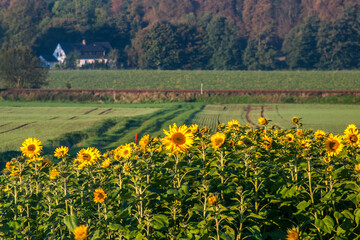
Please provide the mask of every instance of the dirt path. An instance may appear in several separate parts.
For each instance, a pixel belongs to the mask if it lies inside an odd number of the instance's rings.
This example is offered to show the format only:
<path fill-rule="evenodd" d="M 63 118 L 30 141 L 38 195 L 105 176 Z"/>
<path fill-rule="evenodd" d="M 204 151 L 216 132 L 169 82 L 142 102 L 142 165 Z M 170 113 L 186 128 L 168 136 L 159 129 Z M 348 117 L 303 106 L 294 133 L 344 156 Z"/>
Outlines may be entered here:
<path fill-rule="evenodd" d="M 250 117 L 250 113 L 252 109 L 251 105 L 248 105 L 247 108 L 246 116 L 245 117 L 248 123 L 249 123 L 257 128 L 260 128 L 260 126 L 253 122 Z"/>

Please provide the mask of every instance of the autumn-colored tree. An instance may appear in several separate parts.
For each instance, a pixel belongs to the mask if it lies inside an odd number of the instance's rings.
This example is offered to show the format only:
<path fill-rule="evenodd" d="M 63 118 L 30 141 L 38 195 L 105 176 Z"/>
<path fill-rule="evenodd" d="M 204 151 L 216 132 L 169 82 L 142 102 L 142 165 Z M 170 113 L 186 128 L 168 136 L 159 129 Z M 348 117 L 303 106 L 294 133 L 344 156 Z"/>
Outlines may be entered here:
<path fill-rule="evenodd" d="M 6 31 L 5 34 L 7 43 L 8 41 L 15 45 L 24 45 L 31 46 L 33 43 L 37 34 L 39 33 L 41 28 L 40 25 L 43 20 L 49 15 L 48 9 L 45 0 L 11 0 L 9 6 L 5 12 L 3 17 L 2 22 Z"/>

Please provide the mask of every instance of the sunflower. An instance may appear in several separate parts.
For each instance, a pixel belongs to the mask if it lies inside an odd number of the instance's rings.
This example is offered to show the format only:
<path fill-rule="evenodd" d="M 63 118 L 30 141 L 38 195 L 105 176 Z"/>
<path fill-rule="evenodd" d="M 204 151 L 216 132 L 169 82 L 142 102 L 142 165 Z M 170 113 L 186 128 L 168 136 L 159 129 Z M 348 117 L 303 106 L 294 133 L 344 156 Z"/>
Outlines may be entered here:
<path fill-rule="evenodd" d="M 39 139 L 35 138 L 28 138 L 22 143 L 22 147 L 20 147 L 21 150 L 24 156 L 26 156 L 30 158 L 40 155 L 41 152 L 43 147 L 41 146 L 41 142 Z"/>
<path fill-rule="evenodd" d="M 343 149 L 343 145 L 341 142 L 341 137 L 337 135 L 335 136 L 332 135 L 334 134 L 330 134 L 328 138 L 325 141 L 325 148 L 327 153 L 331 156 L 335 156 L 339 154 L 342 150 Z"/>
<path fill-rule="evenodd" d="M 217 150 L 224 144 L 226 136 L 224 133 L 219 132 L 215 133 L 215 134 L 211 136 L 211 141 L 212 147 L 216 150 Z"/>
<path fill-rule="evenodd" d="M 102 168 L 108 168 L 110 166 L 111 162 L 109 158 L 106 158 L 101 164 Z"/>
<path fill-rule="evenodd" d="M 54 156 L 58 158 L 60 158 L 64 157 L 68 155 L 69 148 L 65 146 L 61 146 L 61 147 L 56 148 L 54 152 Z"/>
<path fill-rule="evenodd" d="M 333 171 L 334 167 L 333 169 L 333 166 L 329 166 L 326 168 L 326 172 L 330 172 L 329 173 Z"/>
<path fill-rule="evenodd" d="M 130 163 L 125 163 L 123 167 L 123 172 L 125 175 L 129 175 L 132 171 L 133 167 L 132 169 L 132 164 Z"/>
<path fill-rule="evenodd" d="M 258 123 L 261 125 L 267 125 L 268 124 L 268 120 L 266 118 L 262 117 L 261 116 L 258 120 Z"/>
<path fill-rule="evenodd" d="M 79 163 L 78 169 L 81 169 L 85 167 L 86 166 L 95 164 L 100 156 L 101 156 L 100 151 L 95 148 L 91 147 L 93 148 L 81 149 L 77 154 L 77 158 L 75 159 L 75 163 Z"/>
<path fill-rule="evenodd" d="M 164 145 L 165 145 L 167 150 L 169 150 L 173 153 L 185 153 L 192 145 L 194 140 L 193 139 L 193 134 L 190 130 L 186 125 L 179 127 L 174 123 L 173 127 L 169 126 L 169 131 L 163 130 L 163 131 L 166 136 L 161 140 Z"/>
<path fill-rule="evenodd" d="M 192 124 L 189 128 L 192 133 L 194 134 L 198 132 L 199 130 L 199 126 L 196 124 Z"/>
<path fill-rule="evenodd" d="M 76 240 L 85 240 L 88 236 L 88 231 L 86 226 L 85 225 L 81 225 L 77 227 L 76 227 L 74 231 L 75 239 Z"/>
<path fill-rule="evenodd" d="M 293 142 L 295 138 L 293 134 L 289 133 L 285 136 L 286 141 L 289 143 Z"/>
<path fill-rule="evenodd" d="M 228 122 L 226 128 L 229 129 L 233 129 L 238 130 L 240 126 L 240 124 L 238 120 L 232 120 Z"/>
<path fill-rule="evenodd" d="M 140 147 L 140 149 L 145 151 L 146 150 L 146 146 L 149 144 L 150 140 L 150 139 L 149 135 L 145 135 L 140 139 L 139 143 Z"/>
<path fill-rule="evenodd" d="M 120 160 L 121 158 L 121 150 L 123 146 L 122 145 L 118 147 L 112 151 L 113 156 L 115 160 Z"/>
<path fill-rule="evenodd" d="M 360 134 L 359 134 L 352 132 L 348 132 L 345 136 L 345 138 L 350 145 L 354 147 L 359 146 L 360 144 Z"/>
<path fill-rule="evenodd" d="M 14 167 L 14 165 L 10 162 L 6 162 L 6 170 L 11 171 Z"/>
<path fill-rule="evenodd" d="M 325 138 L 326 134 L 323 130 L 317 130 L 314 134 L 316 140 L 323 140 Z"/>
<path fill-rule="evenodd" d="M 294 117 L 291 119 L 291 123 L 296 125 L 297 124 L 298 124 L 300 120 L 298 117 Z"/>
<path fill-rule="evenodd" d="M 208 197 L 208 201 L 209 205 L 214 206 L 217 204 L 218 200 L 216 196 L 214 195 L 212 196 L 209 198 Z"/>
<path fill-rule="evenodd" d="M 356 164 L 354 168 L 356 172 L 360 172 L 360 164 Z"/>
<path fill-rule="evenodd" d="M 348 126 L 344 131 L 345 136 L 346 135 L 350 133 L 358 134 L 358 130 L 356 126 L 357 125 L 352 124 L 348 125 Z"/>
<path fill-rule="evenodd" d="M 330 156 L 326 156 L 323 158 L 323 162 L 326 164 L 329 164 L 331 161 L 331 157 Z"/>
<path fill-rule="evenodd" d="M 296 134 L 298 137 L 303 137 L 304 133 L 303 129 L 297 129 Z"/>
<path fill-rule="evenodd" d="M 310 148 L 311 146 L 311 140 L 306 138 L 304 139 L 299 140 L 299 143 L 302 148 Z"/>
<path fill-rule="evenodd" d="M 292 228 L 287 230 L 287 236 L 286 240 L 299 240 L 300 238 L 300 234 L 299 229 L 298 227 L 294 227 Z"/>
<path fill-rule="evenodd" d="M 59 175 L 60 174 L 57 170 L 57 168 L 56 170 L 55 168 L 50 171 L 50 176 L 49 176 L 51 180 L 55 180 Z"/>
<path fill-rule="evenodd" d="M 100 189 L 96 189 L 94 192 L 94 202 L 96 203 L 100 203 L 104 202 L 104 201 L 107 197 L 107 195 L 102 188 L 98 188 Z"/>
<path fill-rule="evenodd" d="M 126 159 L 130 158 L 131 155 L 133 151 L 133 147 L 132 149 L 131 144 L 127 144 L 125 145 L 121 148 L 120 153 L 121 157 L 125 158 Z"/>
<path fill-rule="evenodd" d="M 209 131 L 209 130 L 205 125 L 201 130 L 202 133 L 208 133 Z"/>
<path fill-rule="evenodd" d="M 263 142 L 261 144 L 264 148 L 269 149 L 272 147 L 273 139 L 267 136 L 264 136 L 263 138 Z"/>

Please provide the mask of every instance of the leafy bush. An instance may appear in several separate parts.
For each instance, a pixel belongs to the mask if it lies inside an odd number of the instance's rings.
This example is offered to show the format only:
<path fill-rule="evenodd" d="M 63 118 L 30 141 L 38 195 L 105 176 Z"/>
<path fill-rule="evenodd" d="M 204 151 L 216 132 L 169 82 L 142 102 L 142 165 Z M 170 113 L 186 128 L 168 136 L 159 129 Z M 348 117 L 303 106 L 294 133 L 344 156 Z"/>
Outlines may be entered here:
<path fill-rule="evenodd" d="M 242 126 L 236 120 L 218 126 L 218 132 L 213 134 L 205 127 L 200 129 L 195 125 L 178 127 L 174 124 L 169 130 L 164 130 L 165 136 L 160 139 L 143 136 L 138 143 L 129 143 L 102 154 L 95 148 L 85 148 L 79 151 L 76 156 L 69 156 L 67 147 L 56 148 L 54 155 L 47 158 L 42 152 L 41 141 L 32 138 L 26 139 L 21 148 L 24 156 L 9 161 L 0 179 L 1 184 L 0 199 L 0 236 L 4 238 L 55 239 L 250 239 L 357 239 L 360 233 L 359 225 L 360 219 L 360 166 L 359 161 L 360 136 L 355 125 L 349 125 L 342 136 L 303 129 L 299 118 L 292 118 L 294 127 L 290 129 L 276 129 L 268 119 L 262 118 L 258 122 L 263 126 L 258 129 Z"/>

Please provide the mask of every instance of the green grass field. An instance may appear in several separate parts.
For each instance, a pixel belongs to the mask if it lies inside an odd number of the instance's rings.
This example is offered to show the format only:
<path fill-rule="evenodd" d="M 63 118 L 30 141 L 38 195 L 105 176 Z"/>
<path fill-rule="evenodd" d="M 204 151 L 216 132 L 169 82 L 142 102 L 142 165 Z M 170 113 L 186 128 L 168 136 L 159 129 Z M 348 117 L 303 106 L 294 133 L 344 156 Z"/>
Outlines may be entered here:
<path fill-rule="evenodd" d="M 235 89 L 244 90 L 341 90 L 360 90 L 360 71 L 171 71 L 149 70 L 73 70 L 69 71 L 61 70 L 51 70 L 49 74 L 50 83 L 46 88 L 66 88 L 67 83 L 70 83 L 72 88 L 76 89 L 80 89 L 84 88 L 89 89 L 199 89 L 203 81 L 203 88 L 211 90 L 231 90 Z"/>
<path fill-rule="evenodd" d="M 37 137 L 46 145 L 54 147 L 61 145 L 72 144 L 75 150 L 81 147 L 95 146 L 101 149 L 112 149 L 124 143 L 133 141 L 136 133 L 140 136 L 148 134 L 154 137 L 162 134 L 162 130 L 175 122 L 179 125 L 195 123 L 215 130 L 218 123 L 226 123 L 233 119 L 239 120 L 241 124 L 248 124 L 253 127 L 258 127 L 258 119 L 261 115 L 271 120 L 273 125 L 283 128 L 291 128 L 290 121 L 292 117 L 297 116 L 302 118 L 304 128 L 320 129 L 334 133 L 341 134 L 348 124 L 352 123 L 360 125 L 360 105 L 346 105 L 312 104 L 308 105 L 294 104 L 253 104 L 205 105 L 193 103 L 173 104 L 106 104 L 56 103 L 29 102 L 25 103 L 17 102 L 0 102 L 0 109 L 3 115 L 0 121 L 0 152 L 18 150 L 23 140 L 29 137 Z"/>
<path fill-rule="evenodd" d="M 253 127 L 259 127 L 258 119 L 261 115 L 272 121 L 271 124 L 275 125 L 281 128 L 287 129 L 294 126 L 290 123 L 292 117 L 296 116 L 302 118 L 303 128 L 317 130 L 319 129 L 337 134 L 342 134 L 345 128 L 350 124 L 360 125 L 360 105 L 342 105 L 320 104 L 235 104 L 233 105 L 206 105 L 204 109 L 193 118 L 192 123 L 196 123 L 202 126 L 207 126 L 212 129 L 216 129 L 218 122 L 225 123 L 234 119 L 239 120 L 241 124 L 248 124 Z"/>
<path fill-rule="evenodd" d="M 31 137 L 36 137 L 44 141 L 58 137 L 62 134 L 68 132 L 84 130 L 105 119 L 114 118 L 122 119 L 120 118 L 134 117 L 139 115 L 150 114 L 159 110 L 161 108 L 131 108 L 122 106 L 112 105 L 104 107 L 100 105 L 70 104 L 65 105 L 57 104 L 31 104 L 27 104 L 30 106 L 7 106 L 3 103 L 0 103 L 0 110 L 3 114 L 0 123 L 0 140 L 2 143 L 0 147 L 0 151 L 16 150 L 22 142 L 24 138 Z"/>

